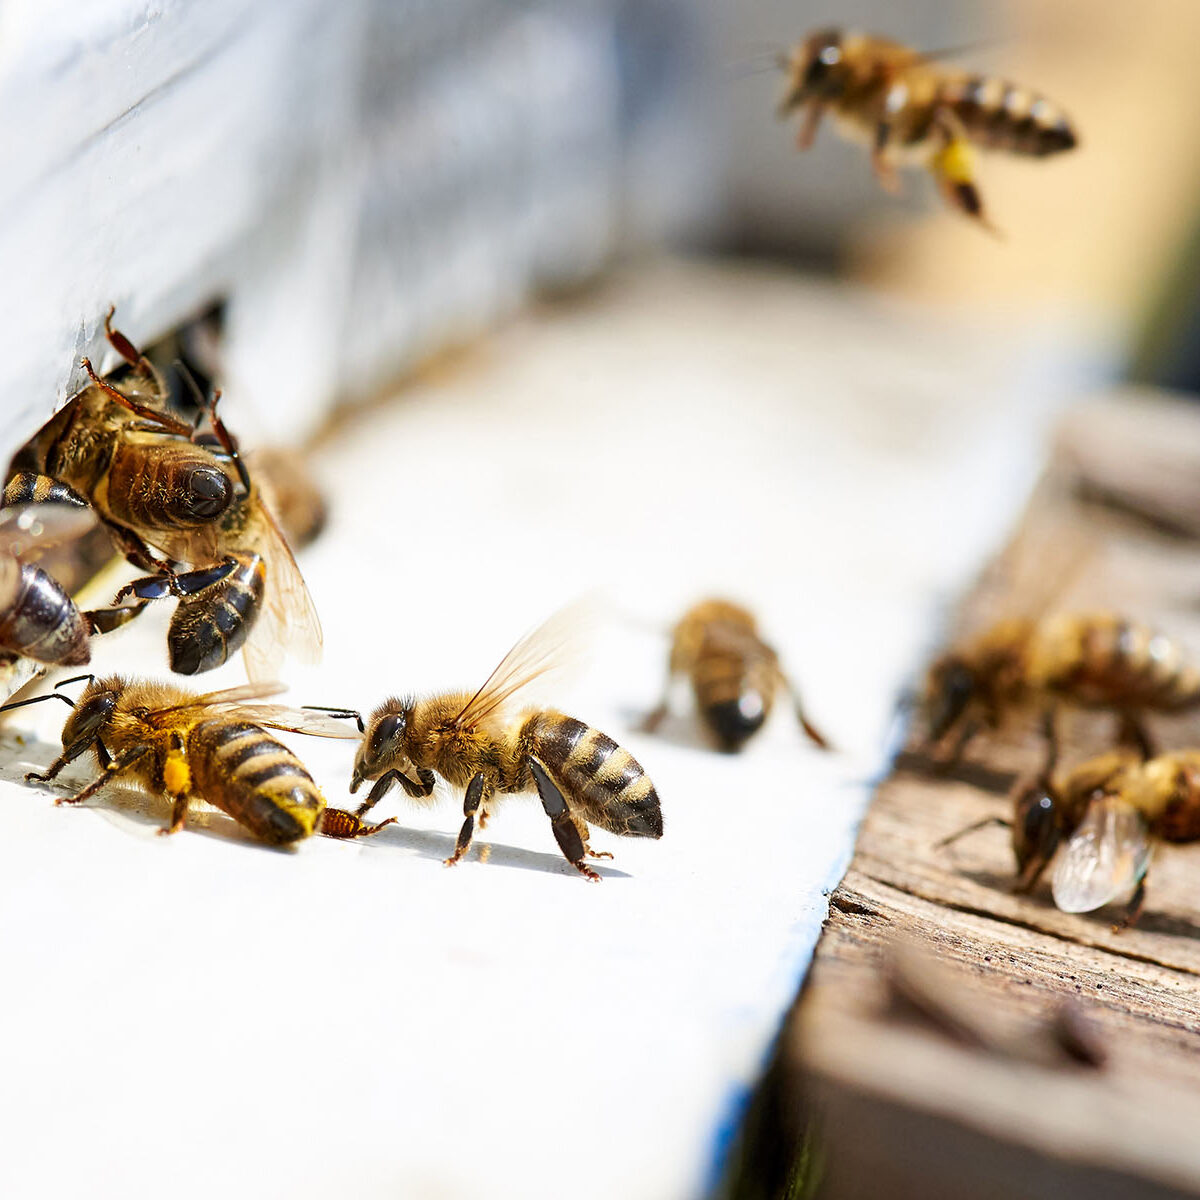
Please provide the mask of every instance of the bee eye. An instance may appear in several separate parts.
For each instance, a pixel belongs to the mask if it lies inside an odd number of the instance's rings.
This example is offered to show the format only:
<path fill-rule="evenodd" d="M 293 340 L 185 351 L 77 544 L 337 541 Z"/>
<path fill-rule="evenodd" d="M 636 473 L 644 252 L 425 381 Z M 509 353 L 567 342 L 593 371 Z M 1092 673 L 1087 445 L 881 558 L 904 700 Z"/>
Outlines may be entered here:
<path fill-rule="evenodd" d="M 403 714 L 390 714 L 379 721 L 371 737 L 371 749 L 372 757 L 377 758 L 390 753 L 402 735 L 405 724 Z"/>
<path fill-rule="evenodd" d="M 69 758 L 74 758 L 88 748 L 99 736 L 108 723 L 116 706 L 117 696 L 108 691 L 99 693 L 77 707 L 64 726 L 63 733 L 64 750 Z"/>
<path fill-rule="evenodd" d="M 1035 863 L 1043 864 L 1049 860 L 1057 846 L 1059 838 L 1055 800 L 1048 787 L 1039 783 L 1027 791 L 1018 800 L 1012 830 L 1013 848 L 1020 874 Z"/>

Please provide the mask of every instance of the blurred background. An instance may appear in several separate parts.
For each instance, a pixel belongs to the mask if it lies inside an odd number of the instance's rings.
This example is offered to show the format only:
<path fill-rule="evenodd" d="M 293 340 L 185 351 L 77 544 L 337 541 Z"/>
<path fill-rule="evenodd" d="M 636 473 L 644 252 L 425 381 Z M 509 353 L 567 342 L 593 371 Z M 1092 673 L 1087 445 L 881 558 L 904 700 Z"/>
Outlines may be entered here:
<path fill-rule="evenodd" d="M 357 0 L 333 6 L 306 0 L 266 8 L 240 0 L 198 5 L 102 0 L 87 6 L 12 0 L 0 11 L 0 90 L 8 161 L 21 164 L 0 185 L 0 248 L 11 263 L 33 253 L 39 264 L 7 298 L 2 344 L 25 412 L 52 406 L 73 379 L 70 354 L 94 344 L 99 312 L 116 302 L 124 324 L 161 331 L 219 299 L 227 302 L 228 370 L 262 405 L 287 377 L 290 419 L 310 425 L 333 399 L 367 395 L 426 358 L 508 318 L 528 299 L 578 288 L 613 262 L 661 249 L 797 262 L 984 325 L 1000 326 L 1015 345 L 1036 345 L 1072 379 L 1135 377 L 1186 389 L 1196 381 L 1200 86 L 1190 58 L 1200 16 L 1189 0 L 1091 0 L 874 3 L 852 0 L 832 12 L 806 0 L 559 0 L 552 2 Z M 981 165 L 984 193 L 1004 237 L 994 239 L 943 211 L 921 172 L 906 173 L 901 200 L 880 191 L 861 151 L 825 128 L 808 155 L 793 152 L 794 128 L 774 119 L 783 80 L 764 58 L 828 23 L 883 32 L 920 48 L 967 47 L 951 64 L 1002 75 L 1043 91 L 1067 109 L 1081 131 L 1081 150 L 1043 163 L 990 154 Z"/>

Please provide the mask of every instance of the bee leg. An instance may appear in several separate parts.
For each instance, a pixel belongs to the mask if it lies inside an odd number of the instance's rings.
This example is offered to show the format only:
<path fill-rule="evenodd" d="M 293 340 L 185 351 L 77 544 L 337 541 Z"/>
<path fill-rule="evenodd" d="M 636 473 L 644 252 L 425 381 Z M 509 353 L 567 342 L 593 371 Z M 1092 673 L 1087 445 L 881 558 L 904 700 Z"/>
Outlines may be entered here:
<path fill-rule="evenodd" d="M 186 823 L 189 804 L 189 796 L 185 793 L 174 797 L 171 820 L 169 826 L 157 829 L 158 836 L 168 836 L 174 834 L 182 830 Z"/>
<path fill-rule="evenodd" d="M 247 494 L 251 491 L 251 483 L 249 473 L 239 452 L 237 442 L 217 414 L 217 405 L 222 393 L 218 389 L 210 401 L 203 401 L 202 408 L 207 414 L 211 428 L 220 445 L 235 466 L 242 484 Z"/>
<path fill-rule="evenodd" d="M 831 742 L 811 723 L 807 716 L 798 690 L 790 682 L 782 670 L 777 668 L 777 681 L 786 687 L 791 697 L 797 719 L 806 736 L 818 747 L 823 750 L 832 750 Z"/>
<path fill-rule="evenodd" d="M 798 150 L 805 151 L 811 148 L 814 143 L 824 111 L 824 106 L 817 100 L 809 101 L 796 137 L 796 146 Z"/>
<path fill-rule="evenodd" d="M 145 371 L 150 368 L 149 362 L 137 347 L 122 333 L 114 328 L 112 324 L 112 319 L 115 313 L 115 305 L 111 305 L 104 319 L 104 325 L 106 338 L 114 350 L 132 367 Z"/>
<path fill-rule="evenodd" d="M 655 733 L 669 712 L 669 704 L 666 694 L 663 699 L 643 718 L 638 727 L 642 733 Z M 668 694 L 670 690 L 670 684 L 668 684 Z"/>
<path fill-rule="evenodd" d="M 899 194 L 901 190 L 899 175 L 894 165 L 890 160 L 887 153 L 891 137 L 891 126 L 887 121 L 881 121 L 876 127 L 871 155 L 871 163 L 873 172 L 880 185 L 891 194 Z"/>
<path fill-rule="evenodd" d="M 158 428 L 170 433 L 190 439 L 193 431 L 191 427 L 161 411 L 138 402 L 125 395 L 112 385 L 97 375 L 89 359 L 84 357 L 81 363 L 93 384 L 101 389 L 124 408 Z M 153 377 L 158 378 L 156 372 Z"/>
<path fill-rule="evenodd" d="M 1120 923 L 1115 923 L 1112 927 L 1113 933 L 1119 933 L 1124 929 L 1131 929 L 1138 921 L 1144 908 L 1146 891 L 1146 877 L 1144 873 L 1132 897 L 1127 905 L 1125 913 Z"/>
<path fill-rule="evenodd" d="M 1134 747 L 1146 761 L 1156 756 L 1157 750 L 1142 720 L 1129 711 L 1122 711 L 1119 715 L 1119 723 L 1118 740 L 1120 744 Z"/>
<path fill-rule="evenodd" d="M 930 169 L 946 203 L 976 221 L 993 235 L 1000 236 L 1000 232 L 986 215 L 981 195 L 974 179 L 975 170 L 974 157 L 965 129 L 953 112 L 942 108 L 934 119 L 943 143 L 930 160 Z"/>
<path fill-rule="evenodd" d="M 465 818 L 457 839 L 454 854 L 445 860 L 445 866 L 453 865 L 460 861 L 469 848 L 474 832 L 474 817 L 481 804 L 490 799 L 492 788 L 483 772 L 479 771 L 471 779 L 465 793 L 463 809 Z"/>
<path fill-rule="evenodd" d="M 536 759 L 531 757 L 528 761 L 544 811 L 550 819 L 553 833 L 561 851 L 570 863 L 590 881 L 600 881 L 600 876 L 583 862 L 586 850 L 585 842 L 572 816 L 562 793 L 554 783 L 543 765 Z"/>
<path fill-rule="evenodd" d="M 96 610 L 92 610 L 82 613 L 92 635 L 109 633 L 132 620 L 142 612 L 145 606 L 145 602 L 119 606 Z"/>
<path fill-rule="evenodd" d="M 101 774 L 81 791 L 70 797 L 56 797 L 55 804 L 80 804 L 91 798 L 115 776 L 127 770 L 149 752 L 150 746 L 142 744 L 130 748 L 117 758 L 110 761 Z M 57 762 L 46 776 L 38 778 L 52 778 L 62 766 Z"/>
<path fill-rule="evenodd" d="M 155 555 L 145 541 L 132 531 L 122 526 L 105 522 L 119 552 L 134 566 L 141 570 L 156 574 L 174 574 L 173 569 L 168 561 Z"/>

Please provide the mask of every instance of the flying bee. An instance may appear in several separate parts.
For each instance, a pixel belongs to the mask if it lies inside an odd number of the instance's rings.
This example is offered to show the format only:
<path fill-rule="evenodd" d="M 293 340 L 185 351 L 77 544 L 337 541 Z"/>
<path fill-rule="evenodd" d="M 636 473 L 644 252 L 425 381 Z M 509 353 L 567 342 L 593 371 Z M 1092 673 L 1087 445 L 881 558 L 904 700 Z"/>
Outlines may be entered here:
<path fill-rule="evenodd" d="M 477 818 L 484 828 L 499 795 L 537 792 L 562 855 L 590 881 L 601 877 L 583 862 L 585 857 L 606 858 L 612 855 L 589 849 L 589 823 L 622 836 L 662 837 L 662 817 L 658 795 L 649 777 L 629 753 L 599 731 L 557 710 L 539 707 L 508 717 L 504 708 L 520 690 L 554 666 L 554 647 L 562 644 L 568 617 L 559 613 L 516 644 L 476 693 L 448 693 L 420 699 L 393 699 L 380 706 L 367 721 L 353 767 L 351 792 L 370 779 L 376 783 L 356 814 L 362 817 L 398 782 L 413 799 L 429 799 L 437 777 L 464 791 L 464 819 L 449 866 L 461 860 L 471 843 Z"/>
<path fill-rule="evenodd" d="M 829 109 L 846 137 L 869 145 L 874 173 L 888 190 L 898 190 L 897 164 L 918 163 L 930 171 L 948 205 L 987 225 L 987 220 L 975 177 L 972 146 L 1041 158 L 1072 149 L 1077 145 L 1077 134 L 1061 109 L 1039 94 L 996 78 L 943 69 L 936 61 L 950 52 L 925 54 L 888 39 L 836 30 L 814 32 L 781 62 L 789 77 L 779 115 L 804 114 L 796 144 L 803 150 L 812 146 L 822 115 Z"/>
<path fill-rule="evenodd" d="M 107 632 L 128 618 L 121 614 L 112 614 L 105 610 L 82 614 L 65 588 L 39 564 L 20 561 L 23 556 L 41 548 L 80 537 L 95 527 L 95 516 L 86 508 L 58 502 L 7 507 L 0 511 L 0 654 L 30 658 L 49 665 L 64 666 L 85 665 L 90 659 L 89 637 L 95 632 Z"/>
<path fill-rule="evenodd" d="M 673 630 L 667 681 L 662 700 L 643 722 L 643 729 L 653 732 L 667 714 L 672 686 L 679 676 L 689 677 L 698 712 L 721 750 L 735 753 L 766 722 L 778 691 L 782 687 L 790 689 L 797 717 L 808 738 L 824 750 L 830 744 L 806 717 L 798 692 L 789 684 L 773 648 L 761 639 L 754 616 L 742 607 L 724 600 L 712 599 L 697 603 L 684 614 Z"/>
<path fill-rule="evenodd" d="M 165 683 L 131 680 L 118 676 L 85 676 L 89 683 L 75 703 L 59 692 L 5 705 L 1 711 L 56 698 L 73 707 L 62 731 L 63 752 L 44 773 L 30 772 L 27 781 L 51 782 L 69 763 L 92 750 L 102 773 L 76 795 L 56 799 L 55 803 L 80 804 L 120 777 L 135 780 L 145 791 L 172 801 L 171 821 L 160 833 L 175 833 L 184 827 L 191 799 L 199 798 L 220 809 L 267 843 L 288 844 L 309 836 L 319 827 L 329 836 L 355 837 L 372 834 L 379 828 L 338 810 L 327 810 L 322 793 L 294 753 L 266 732 L 265 727 L 330 737 L 356 737 L 342 722 L 305 710 L 250 703 L 283 690 L 279 684 L 255 684 L 199 695 Z"/>
<path fill-rule="evenodd" d="M 1037 777 L 1014 788 L 1012 821 L 994 818 L 975 823 L 939 843 L 944 845 L 989 824 L 1009 825 L 1017 869 L 1015 891 L 1029 892 L 1058 851 L 1052 874 L 1052 894 L 1057 907 L 1064 912 L 1090 912 L 1112 903 L 1127 903 L 1125 926 L 1135 923 L 1145 902 L 1145 881 L 1152 850 L 1152 837 L 1178 843 L 1200 840 L 1200 750 L 1181 751 L 1144 759 L 1130 749 L 1113 750 L 1066 769 L 1054 770 L 1057 746 L 1049 727 L 1047 765 Z"/>
<path fill-rule="evenodd" d="M 1145 712 L 1176 713 L 1200 707 L 1200 670 L 1186 661 L 1183 650 L 1168 637 L 1111 613 L 1062 613 L 1039 619 L 1017 617 L 1001 620 L 940 658 L 929 672 L 925 703 L 930 745 L 937 745 L 955 729 L 959 731 L 952 756 L 956 760 L 982 725 L 998 729 L 1011 709 L 1029 701 L 1053 705 L 1061 700 L 1085 708 L 1113 710 L 1120 717 L 1123 735 L 1149 757 L 1152 745 L 1140 716 Z"/>
<path fill-rule="evenodd" d="M 234 503 L 239 489 L 249 491 L 249 479 L 234 441 L 217 415 L 215 398 L 204 407 L 222 456 L 209 448 L 196 428 L 166 412 L 164 384 L 155 368 L 125 336 L 111 326 L 112 309 L 104 321 L 109 342 L 125 361 L 123 366 L 105 378 L 98 376 L 87 359 L 82 360 L 91 382 L 44 427 L 17 460 L 17 474 L 8 486 L 31 491 L 65 486 L 88 503 L 107 526 L 122 553 L 141 570 L 160 570 L 164 563 L 149 549 L 152 545 L 178 561 L 207 562 L 216 559 L 214 525 Z"/>

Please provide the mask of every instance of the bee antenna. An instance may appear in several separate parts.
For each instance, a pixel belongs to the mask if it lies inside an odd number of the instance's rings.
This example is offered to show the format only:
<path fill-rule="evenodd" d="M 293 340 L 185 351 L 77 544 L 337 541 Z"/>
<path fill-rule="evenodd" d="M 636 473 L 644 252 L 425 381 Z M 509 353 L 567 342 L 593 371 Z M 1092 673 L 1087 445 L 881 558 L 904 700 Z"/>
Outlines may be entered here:
<path fill-rule="evenodd" d="M 190 392 L 195 406 L 202 411 L 207 408 L 207 401 L 192 372 L 185 362 L 180 358 L 175 358 L 171 363 Z"/>
<path fill-rule="evenodd" d="M 60 692 L 51 692 L 46 694 L 18 701 L 11 702 L 0 706 L 0 713 L 49 700 L 59 699 L 74 710 L 75 702 Z"/>
<path fill-rule="evenodd" d="M 365 726 L 360 711 L 337 707 L 310 705 L 303 705 L 302 710 L 319 711 L 326 712 L 332 715 L 355 720 L 360 733 L 365 733 Z"/>
<path fill-rule="evenodd" d="M 992 825 L 999 825 L 1011 829 L 1011 821 L 996 815 L 973 823 L 958 831 L 940 840 L 934 844 L 934 849 L 941 849 L 948 845 L 969 834 Z"/>
<path fill-rule="evenodd" d="M 81 681 L 94 682 L 96 677 L 93 673 L 79 675 L 62 680 L 55 684 L 55 689 Z"/>

